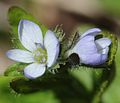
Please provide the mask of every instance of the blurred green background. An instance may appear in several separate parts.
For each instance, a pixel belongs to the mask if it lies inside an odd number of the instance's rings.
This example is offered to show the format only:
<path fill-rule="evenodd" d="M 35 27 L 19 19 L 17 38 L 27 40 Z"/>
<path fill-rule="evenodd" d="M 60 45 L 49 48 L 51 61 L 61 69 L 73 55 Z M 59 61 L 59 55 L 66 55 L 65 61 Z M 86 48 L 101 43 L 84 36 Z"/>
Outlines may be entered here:
<path fill-rule="evenodd" d="M 10 88 L 9 80 L 10 82 L 12 78 L 13 77 L 4 77 L 2 76 L 5 70 L 9 65 L 13 63 L 13 61 L 11 61 L 5 56 L 5 52 L 11 48 L 11 42 L 9 34 L 10 28 L 10 26 L 7 19 L 7 15 L 8 9 L 12 6 L 18 6 L 24 9 L 29 12 L 38 19 L 38 20 L 49 28 L 53 28 L 58 24 L 63 24 L 63 28 L 66 34 L 66 35 L 70 35 L 71 32 L 78 27 L 78 24 L 80 26 L 84 24 L 89 24 L 94 25 L 103 29 L 105 29 L 115 34 L 118 38 L 119 40 L 120 26 L 120 0 L 112 1 L 114 0 L 57 0 L 0 0 L 0 76 L 1 74 L 0 81 L 0 103 L 92 103 L 90 102 L 97 103 L 120 103 L 120 49 L 119 49 L 118 49 L 115 63 L 115 67 L 110 70 L 92 70 L 83 68 L 83 69 L 70 72 L 70 79 L 69 76 L 65 79 L 61 79 L 57 81 L 59 82 L 50 81 L 47 83 L 43 84 L 43 87 L 38 87 L 40 88 L 37 92 L 24 94 L 18 93 L 17 93 Z M 52 85 L 47 87 L 45 86 L 44 88 L 44 85 L 48 85 L 50 84 Z M 41 85 L 40 83 L 39 86 Z M 119 48 L 119 44 L 118 47 Z"/>

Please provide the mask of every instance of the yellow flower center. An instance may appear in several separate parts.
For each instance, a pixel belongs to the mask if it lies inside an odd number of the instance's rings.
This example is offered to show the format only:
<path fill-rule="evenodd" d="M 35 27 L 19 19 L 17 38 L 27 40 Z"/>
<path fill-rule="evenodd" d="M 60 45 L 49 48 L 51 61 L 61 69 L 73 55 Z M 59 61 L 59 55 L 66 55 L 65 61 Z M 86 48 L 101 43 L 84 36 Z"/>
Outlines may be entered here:
<path fill-rule="evenodd" d="M 47 60 L 47 51 L 41 48 L 38 48 L 38 49 L 34 51 L 34 58 L 37 62 L 42 64 L 46 64 Z"/>

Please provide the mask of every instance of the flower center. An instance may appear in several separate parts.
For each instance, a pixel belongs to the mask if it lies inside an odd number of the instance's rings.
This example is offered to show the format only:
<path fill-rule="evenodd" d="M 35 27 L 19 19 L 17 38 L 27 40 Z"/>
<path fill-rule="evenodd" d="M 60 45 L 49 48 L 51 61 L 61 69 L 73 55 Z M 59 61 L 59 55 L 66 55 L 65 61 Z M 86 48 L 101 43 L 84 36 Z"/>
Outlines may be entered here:
<path fill-rule="evenodd" d="M 47 54 L 46 50 L 42 49 L 43 48 L 38 48 L 38 49 L 34 51 L 34 58 L 37 62 L 42 64 L 46 64 L 47 60 Z"/>

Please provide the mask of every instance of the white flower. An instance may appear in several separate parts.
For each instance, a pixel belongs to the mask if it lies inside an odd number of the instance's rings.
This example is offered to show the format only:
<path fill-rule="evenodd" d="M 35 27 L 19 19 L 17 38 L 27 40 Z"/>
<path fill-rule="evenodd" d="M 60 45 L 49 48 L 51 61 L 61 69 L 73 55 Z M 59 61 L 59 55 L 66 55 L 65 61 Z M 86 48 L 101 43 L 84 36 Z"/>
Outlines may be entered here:
<path fill-rule="evenodd" d="M 17 49 L 10 50 L 7 52 L 7 56 L 11 59 L 15 61 L 25 63 L 29 63 L 29 64 L 24 70 L 24 74 L 27 78 L 34 79 L 43 75 L 46 69 L 47 68 L 51 67 L 56 61 L 58 57 L 59 53 L 59 43 L 58 39 L 57 39 L 52 31 L 48 30 L 43 38 L 42 32 L 39 26 L 31 21 L 27 20 L 21 20 L 19 23 L 18 30 L 19 40 L 20 40 L 22 44 L 27 50 L 23 50 Z"/>
<path fill-rule="evenodd" d="M 92 28 L 94 29 L 91 29 L 87 31 L 82 35 L 81 36 L 76 44 L 73 48 L 71 52 L 74 53 L 78 54 L 78 55 L 80 59 L 80 63 L 86 64 L 89 65 L 98 65 L 102 64 L 106 62 L 108 58 L 109 46 L 111 44 L 111 40 L 107 38 L 101 38 L 96 40 L 95 37 L 97 35 L 101 32 L 101 30 L 97 28 Z"/>

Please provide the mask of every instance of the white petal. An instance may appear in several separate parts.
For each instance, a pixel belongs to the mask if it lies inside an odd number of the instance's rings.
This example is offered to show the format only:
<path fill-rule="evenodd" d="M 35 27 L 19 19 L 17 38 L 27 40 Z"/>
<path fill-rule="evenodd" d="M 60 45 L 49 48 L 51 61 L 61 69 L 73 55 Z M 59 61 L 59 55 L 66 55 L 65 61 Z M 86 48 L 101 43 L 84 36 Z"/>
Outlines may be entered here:
<path fill-rule="evenodd" d="M 108 54 L 109 50 L 109 47 L 106 47 L 106 48 L 99 50 L 98 53 L 103 54 Z"/>
<path fill-rule="evenodd" d="M 86 54 L 96 53 L 97 52 L 97 48 L 95 42 L 94 43 L 95 37 L 96 35 L 101 32 L 101 30 L 97 28 L 92 28 L 94 29 L 91 29 L 87 31 L 82 35 L 81 36 L 79 39 L 79 40 L 75 46 L 74 45 L 73 52 L 77 53 L 76 52 L 81 54 L 82 53 L 88 53 Z"/>
<path fill-rule="evenodd" d="M 101 60 L 101 64 L 105 63 L 106 62 L 108 58 L 108 54 L 102 54 Z"/>
<path fill-rule="evenodd" d="M 101 54 L 96 54 L 98 53 L 90 55 L 88 54 L 83 54 L 79 55 L 80 61 L 82 63 L 92 65 L 96 65 L 100 63 L 101 58 Z"/>
<path fill-rule="evenodd" d="M 29 65 L 24 69 L 24 74 L 27 78 L 32 79 L 34 79 L 41 76 L 45 73 L 45 65 L 41 64 L 34 63 Z"/>
<path fill-rule="evenodd" d="M 50 67 L 55 63 L 58 57 L 59 53 L 59 42 L 57 38 L 56 38 L 54 33 L 52 31 L 48 30 L 46 33 L 44 40 L 44 44 L 47 51 L 48 58 L 47 62 L 47 66 Z"/>
<path fill-rule="evenodd" d="M 107 38 L 101 38 L 97 40 L 95 40 L 96 45 L 98 49 L 102 49 L 107 47 L 111 44 L 111 40 Z"/>
<path fill-rule="evenodd" d="M 109 47 L 107 47 L 103 49 L 98 50 L 94 41 L 91 37 L 92 36 L 85 36 L 84 38 L 80 39 L 73 49 L 72 51 L 73 53 L 77 53 L 80 59 L 80 62 L 84 64 L 93 65 L 99 65 L 104 63 L 107 59 L 108 51 L 109 51 Z"/>
<path fill-rule="evenodd" d="M 93 47 L 88 45 L 88 46 L 85 50 L 83 46 L 83 48 L 79 48 L 75 53 L 77 53 L 80 59 L 80 62 L 85 64 L 94 65 L 99 65 L 105 63 L 107 59 L 108 55 L 109 47 L 105 47 L 107 48 L 100 50 L 102 51 L 97 52 L 95 48 L 95 52 L 94 49 Z M 92 47 L 93 49 L 91 49 Z"/>
<path fill-rule="evenodd" d="M 94 29 L 89 29 L 89 30 L 82 34 L 80 38 L 82 38 L 89 35 L 90 36 L 96 36 L 97 35 L 102 31 L 98 28 L 92 28 Z"/>
<path fill-rule="evenodd" d="M 75 53 L 80 54 L 78 55 L 85 54 L 90 54 L 97 53 L 97 48 L 95 44 L 93 38 L 92 40 L 91 36 L 87 36 L 79 40 L 77 44 L 74 46 L 73 51 Z"/>
<path fill-rule="evenodd" d="M 35 50 L 36 48 L 36 47 L 35 43 L 39 43 L 43 44 L 43 39 L 42 32 L 39 26 L 33 22 L 28 20 L 21 20 L 19 23 L 18 30 L 19 38 L 23 46 L 27 49 L 31 51 Z"/>
<path fill-rule="evenodd" d="M 96 54 L 89 55 L 85 54 L 87 55 L 79 55 L 80 59 L 80 62 L 88 65 L 99 65 L 105 63 L 107 59 L 107 54 L 103 54 L 95 53 Z"/>
<path fill-rule="evenodd" d="M 80 59 L 80 62 L 85 64 L 92 65 L 99 65 L 104 63 L 107 59 L 109 48 L 108 46 L 111 44 L 111 40 L 110 40 L 107 38 L 102 38 L 98 40 L 95 43 L 94 39 L 95 41 L 95 37 L 99 32 L 100 34 L 101 30 L 97 28 L 93 28 L 95 29 L 91 29 L 86 32 L 81 36 L 79 41 L 77 43 L 73 49 L 72 53 L 73 51 L 73 53 L 77 53 Z M 98 48 L 98 43 L 101 47 Z"/>
<path fill-rule="evenodd" d="M 12 49 L 14 50 L 9 50 L 6 54 L 8 57 L 9 58 L 15 61 L 20 62 L 26 63 L 30 63 L 34 62 L 34 58 L 32 54 L 33 53 L 31 53 L 27 51 L 16 49 Z"/>

